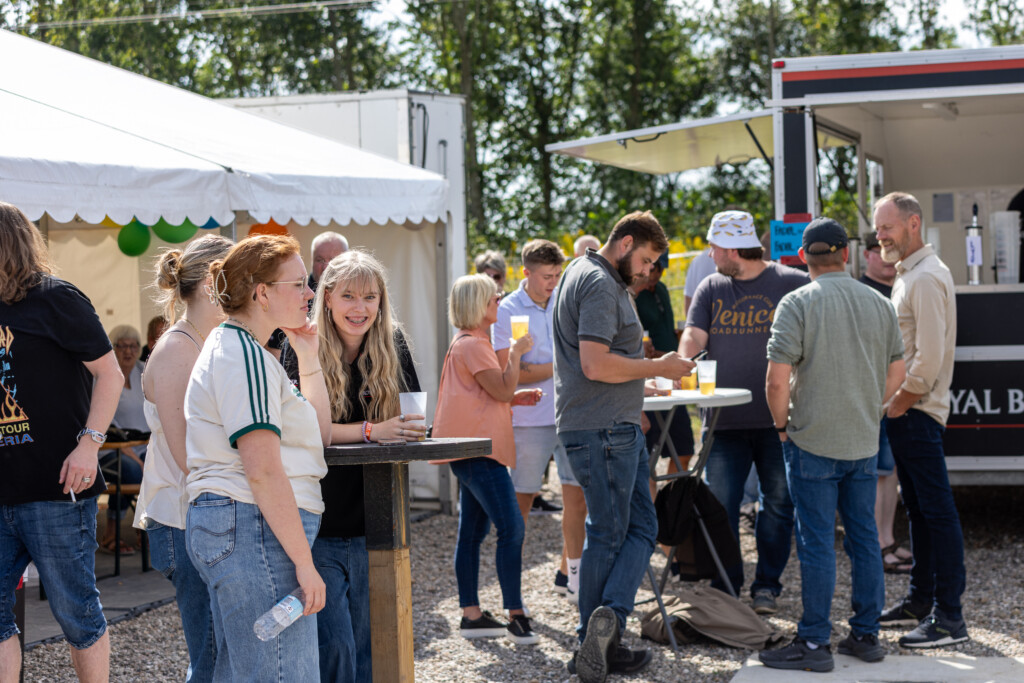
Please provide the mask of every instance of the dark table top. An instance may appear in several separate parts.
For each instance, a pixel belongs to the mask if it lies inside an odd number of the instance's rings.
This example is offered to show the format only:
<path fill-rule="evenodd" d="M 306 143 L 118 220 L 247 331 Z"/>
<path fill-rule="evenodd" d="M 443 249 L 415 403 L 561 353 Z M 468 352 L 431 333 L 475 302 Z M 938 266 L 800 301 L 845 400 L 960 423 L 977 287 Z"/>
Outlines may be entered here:
<path fill-rule="evenodd" d="M 420 442 L 409 442 L 403 445 L 363 444 L 365 443 L 336 445 L 325 448 L 325 458 L 328 466 L 400 463 L 415 461 L 461 459 L 485 456 L 491 454 L 491 440 L 480 438 L 433 438 Z"/>

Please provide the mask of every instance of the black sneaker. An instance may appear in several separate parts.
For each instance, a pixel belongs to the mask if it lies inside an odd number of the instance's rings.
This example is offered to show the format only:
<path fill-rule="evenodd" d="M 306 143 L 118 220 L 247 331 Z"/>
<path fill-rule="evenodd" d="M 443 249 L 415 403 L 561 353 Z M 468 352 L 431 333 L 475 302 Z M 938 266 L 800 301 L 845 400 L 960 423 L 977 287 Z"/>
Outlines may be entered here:
<path fill-rule="evenodd" d="M 866 634 L 859 636 L 851 633 L 848 637 L 838 643 L 837 650 L 839 654 L 854 656 L 865 662 L 874 662 L 881 661 L 885 656 L 885 648 L 881 646 L 875 634 Z"/>
<path fill-rule="evenodd" d="M 767 650 L 759 652 L 759 659 L 763 665 L 770 668 L 819 672 L 828 672 L 834 669 L 834 661 L 828 645 L 819 645 L 814 649 L 810 648 L 807 642 L 797 636 L 788 646 L 775 650 Z"/>
<path fill-rule="evenodd" d="M 917 626 L 931 611 L 931 605 L 914 603 L 906 596 L 900 603 L 882 612 L 879 620 L 881 627 Z"/>
<path fill-rule="evenodd" d="M 581 683 L 604 683 L 609 672 L 610 657 L 617 647 L 619 639 L 619 624 L 616 614 L 609 606 L 599 606 L 590 616 L 587 627 L 587 633 L 575 658 L 577 673 Z"/>
<path fill-rule="evenodd" d="M 530 513 L 532 515 L 539 515 L 552 514 L 563 511 L 562 507 L 547 501 L 538 494 L 533 500 Z"/>
<path fill-rule="evenodd" d="M 512 616 L 507 628 L 507 637 L 514 642 L 521 645 L 528 645 L 537 643 L 540 639 L 532 630 L 529 619 L 520 613 Z"/>
<path fill-rule="evenodd" d="M 554 581 L 554 592 L 561 595 L 565 595 L 568 587 L 568 576 L 557 569 Z"/>
<path fill-rule="evenodd" d="M 609 674 L 627 675 L 638 672 L 648 665 L 653 657 L 651 651 L 647 649 L 640 649 L 632 650 L 619 645 L 609 659 Z M 567 669 L 570 674 L 576 675 L 576 662 L 577 652 L 567 664 Z"/>
<path fill-rule="evenodd" d="M 463 637 L 469 639 L 488 637 L 498 637 L 506 634 L 509 626 L 494 618 L 492 614 L 484 610 L 482 615 L 479 619 L 471 620 L 463 616 L 460 625 L 460 632 Z"/>
<path fill-rule="evenodd" d="M 955 621 L 947 619 L 937 608 L 922 620 L 914 630 L 899 639 L 898 644 L 903 647 L 910 648 L 927 648 L 951 645 L 969 640 L 969 636 L 963 619 Z"/>
<path fill-rule="evenodd" d="M 752 608 L 758 615 L 771 615 L 776 614 L 778 610 L 776 597 L 769 589 L 760 589 L 753 594 L 752 599 Z"/>

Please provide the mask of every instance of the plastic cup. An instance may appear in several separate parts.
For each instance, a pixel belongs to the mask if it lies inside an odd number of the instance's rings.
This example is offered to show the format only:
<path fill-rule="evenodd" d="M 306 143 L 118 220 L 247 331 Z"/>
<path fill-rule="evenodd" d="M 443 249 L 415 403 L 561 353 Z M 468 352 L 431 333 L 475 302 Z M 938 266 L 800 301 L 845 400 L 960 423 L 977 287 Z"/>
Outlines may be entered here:
<path fill-rule="evenodd" d="M 697 378 L 695 370 L 694 372 L 687 376 L 683 376 L 680 380 L 680 388 L 683 390 L 697 390 Z"/>
<path fill-rule="evenodd" d="M 672 391 L 672 380 L 668 378 L 662 377 L 654 377 L 655 388 L 660 391 Z"/>
<path fill-rule="evenodd" d="M 529 331 L 529 316 L 522 315 L 518 316 L 510 316 L 512 337 L 515 340 L 527 335 Z"/>
<path fill-rule="evenodd" d="M 717 361 L 713 360 L 702 360 L 696 362 L 696 366 L 701 395 L 713 395 L 715 390 L 717 369 Z"/>
<path fill-rule="evenodd" d="M 402 414 L 417 414 L 426 416 L 427 400 L 427 392 L 403 392 L 399 394 L 400 402 L 400 407 Z M 416 420 L 405 420 L 408 424 L 425 426 L 426 422 L 425 416 L 424 419 Z"/>

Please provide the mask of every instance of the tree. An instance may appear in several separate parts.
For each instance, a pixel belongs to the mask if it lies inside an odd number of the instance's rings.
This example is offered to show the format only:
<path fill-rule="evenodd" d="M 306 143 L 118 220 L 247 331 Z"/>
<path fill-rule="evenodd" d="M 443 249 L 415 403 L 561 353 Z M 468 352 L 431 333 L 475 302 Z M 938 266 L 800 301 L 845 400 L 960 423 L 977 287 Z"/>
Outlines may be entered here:
<path fill-rule="evenodd" d="M 995 46 L 1018 44 L 1024 41 L 1024 2 L 1020 0 L 972 0 L 970 17 L 979 36 L 986 38 Z"/>

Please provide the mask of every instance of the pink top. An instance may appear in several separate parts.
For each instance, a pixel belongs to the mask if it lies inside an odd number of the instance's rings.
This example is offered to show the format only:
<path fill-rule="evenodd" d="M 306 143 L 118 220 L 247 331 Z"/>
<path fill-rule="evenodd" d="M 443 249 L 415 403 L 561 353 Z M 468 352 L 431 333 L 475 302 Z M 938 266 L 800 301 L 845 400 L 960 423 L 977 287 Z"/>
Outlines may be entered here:
<path fill-rule="evenodd" d="M 512 422 L 512 411 L 509 403 L 495 400 L 476 380 L 475 375 L 482 371 L 493 369 L 502 371 L 488 336 L 478 330 L 460 330 L 452 342 L 442 370 L 437 407 L 434 418 L 432 435 L 438 437 L 468 437 L 489 438 L 492 442 L 491 458 L 506 466 L 515 468 L 516 460 Z M 436 461 L 437 465 L 448 461 Z"/>

